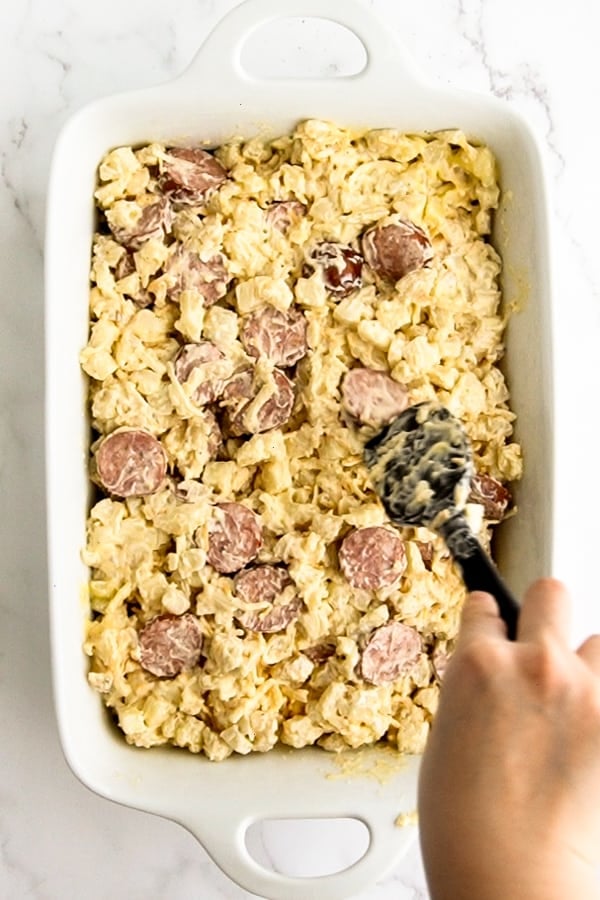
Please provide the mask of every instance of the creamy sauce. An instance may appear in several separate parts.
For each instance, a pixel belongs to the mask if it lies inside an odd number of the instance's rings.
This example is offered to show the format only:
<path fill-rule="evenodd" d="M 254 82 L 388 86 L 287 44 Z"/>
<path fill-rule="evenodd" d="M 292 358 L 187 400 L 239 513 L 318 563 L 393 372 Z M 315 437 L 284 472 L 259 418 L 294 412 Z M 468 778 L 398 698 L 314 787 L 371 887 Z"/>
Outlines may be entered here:
<path fill-rule="evenodd" d="M 352 588 L 341 569 L 337 550 L 348 531 L 386 524 L 359 455 L 372 434 L 406 408 L 381 408 L 382 392 L 367 391 L 376 413 L 360 429 L 347 427 L 342 385 L 362 368 L 399 393 L 416 379 L 445 385 L 460 419 L 482 415 L 477 461 L 483 472 L 501 471 L 509 481 L 521 475 L 520 451 L 507 432 L 507 389 L 497 365 L 505 320 L 499 306 L 501 262 L 487 235 L 488 221 L 499 204 L 495 162 L 487 147 L 471 144 L 458 132 L 409 136 L 387 128 L 355 133 L 326 122 L 307 121 L 275 141 L 231 141 L 216 152 L 231 177 L 210 197 L 210 215 L 193 215 L 187 206 L 175 210 L 170 235 L 143 241 L 134 256 L 105 232 L 94 237 L 90 299 L 91 333 L 81 361 L 89 378 L 90 419 L 102 438 L 122 427 L 161 436 L 171 479 L 155 494 L 131 502 L 102 497 L 90 511 L 84 559 L 93 569 L 86 647 L 96 685 L 133 746 L 174 744 L 217 761 L 236 753 L 265 752 L 278 743 L 297 748 L 319 744 L 328 752 L 385 741 L 397 758 L 423 750 L 439 687 L 426 654 L 409 674 L 382 686 L 368 685 L 357 673 L 368 631 L 397 616 L 409 590 L 412 625 L 431 639 L 431 654 L 454 633 L 465 589 L 451 560 L 431 545 L 433 569 L 422 568 L 416 535 L 404 535 L 408 562 L 405 579 L 379 591 Z M 266 637 L 248 634 L 237 623 L 240 606 L 230 577 L 205 561 L 220 502 L 239 503 L 259 516 L 267 539 L 261 561 L 287 566 L 304 604 L 298 625 Z M 162 169 L 185 166 L 162 145 L 114 148 L 99 167 L 98 216 L 130 233 L 142 214 L 127 216 L 162 199 Z M 141 627 L 161 613 L 180 615 L 192 609 L 203 624 L 206 662 L 172 680 L 144 674 L 135 655 Z M 281 366 L 293 387 L 249 354 L 240 338 L 252 316 L 266 309 L 305 316 L 310 352 L 297 368 Z M 213 412 L 193 399 L 203 387 L 204 368 L 181 385 L 172 369 L 182 344 L 212 342 L 230 364 L 231 386 L 218 400 L 217 415 L 226 430 L 244 432 L 225 441 L 215 460 L 207 442 L 219 442 Z M 436 265 L 415 271 L 399 290 L 383 276 L 395 268 L 399 193 L 408 198 L 401 215 L 415 211 L 418 225 L 435 238 Z M 374 263 L 382 273 L 359 290 L 360 259 L 316 259 L 310 251 L 325 244 L 358 248 L 372 226 Z M 264 216 L 282 196 L 297 198 L 305 212 L 283 233 L 270 228 Z M 333 651 L 306 678 L 309 651 L 322 645 Z M 416 492 L 417 507 L 432 501 L 425 476 Z M 415 330 L 408 296 L 414 296 L 424 322 Z M 378 757 L 377 777 L 394 764 L 393 756 Z M 363 768 L 354 755 L 344 770 L 372 768 L 366 752 Z M 473 316 L 489 323 L 474 343 Z M 210 305 L 226 288 L 233 276 L 226 306 Z M 134 583 L 139 604 L 132 616 L 129 600 Z M 298 400 L 292 419 L 285 419 L 295 389 Z M 164 210 L 156 221 L 157 233 L 166 229 Z M 311 184 L 324 188 L 311 204 Z M 121 279 L 121 260 L 132 271 Z M 193 180 L 206 182 L 206 167 Z M 302 274 L 305 262 L 316 277 Z"/>
<path fill-rule="evenodd" d="M 459 421 L 444 408 L 430 403 L 423 403 L 410 407 L 365 446 L 365 459 L 375 488 L 392 520 L 399 525 L 423 525 L 438 529 L 465 507 L 473 471 L 472 457 L 468 440 Z"/>
<path fill-rule="evenodd" d="M 406 757 L 390 746 L 383 745 L 372 748 L 362 748 L 340 752 L 335 754 L 332 759 L 332 765 L 336 767 L 337 771 L 329 771 L 325 776 L 328 780 L 367 779 L 372 779 L 383 785 L 388 783 L 406 769 L 407 763 Z"/>

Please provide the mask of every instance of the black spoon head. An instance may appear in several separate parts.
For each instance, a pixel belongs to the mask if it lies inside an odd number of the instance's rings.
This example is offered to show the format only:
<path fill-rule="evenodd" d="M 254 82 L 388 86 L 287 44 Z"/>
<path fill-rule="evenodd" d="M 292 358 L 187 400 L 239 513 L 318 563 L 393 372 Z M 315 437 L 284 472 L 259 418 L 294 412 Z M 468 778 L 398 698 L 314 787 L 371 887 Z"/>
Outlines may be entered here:
<path fill-rule="evenodd" d="M 442 519 L 461 510 L 466 501 L 473 472 L 472 455 L 468 439 L 459 420 L 444 407 L 430 403 L 420 403 L 409 407 L 366 444 L 364 456 L 375 489 L 392 521 L 399 525 L 428 526 L 437 527 Z"/>

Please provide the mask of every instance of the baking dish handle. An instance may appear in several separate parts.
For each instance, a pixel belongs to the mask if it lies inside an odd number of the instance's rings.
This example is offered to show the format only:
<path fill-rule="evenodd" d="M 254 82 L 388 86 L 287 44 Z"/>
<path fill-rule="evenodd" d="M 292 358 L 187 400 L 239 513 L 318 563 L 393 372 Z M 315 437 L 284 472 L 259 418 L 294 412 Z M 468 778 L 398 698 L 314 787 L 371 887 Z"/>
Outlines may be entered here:
<path fill-rule="evenodd" d="M 300 877 L 290 876 L 264 868 L 250 855 L 245 838 L 247 830 L 257 819 L 253 817 L 243 818 L 216 814 L 215 809 L 199 811 L 198 821 L 190 822 L 189 810 L 179 820 L 200 842 L 219 868 L 241 887 L 265 900 L 347 900 L 384 878 L 403 856 L 415 837 L 414 826 L 397 827 L 392 816 L 378 819 L 353 813 L 337 814 L 331 818 L 349 818 L 363 822 L 369 833 L 369 845 L 364 855 L 349 867 L 329 875 Z M 298 855 L 303 849 L 298 847 Z"/>
<path fill-rule="evenodd" d="M 189 66 L 181 77 L 193 81 L 218 78 L 221 89 L 255 83 L 268 83 L 271 79 L 258 79 L 250 75 L 243 67 L 241 60 L 242 49 L 252 34 L 271 21 L 289 18 L 312 18 L 329 20 L 347 29 L 357 37 L 366 51 L 367 61 L 362 71 L 346 76 L 336 76 L 334 80 L 340 89 L 345 82 L 351 88 L 358 82 L 389 89 L 391 72 L 396 88 L 403 69 L 411 82 L 419 80 L 418 75 L 408 63 L 405 50 L 397 39 L 394 31 L 357 0 L 287 0 L 246 0 L 222 18 L 207 37 Z M 332 79 L 332 78 L 301 79 L 304 84 Z M 298 79 L 276 78 L 278 82 Z"/>

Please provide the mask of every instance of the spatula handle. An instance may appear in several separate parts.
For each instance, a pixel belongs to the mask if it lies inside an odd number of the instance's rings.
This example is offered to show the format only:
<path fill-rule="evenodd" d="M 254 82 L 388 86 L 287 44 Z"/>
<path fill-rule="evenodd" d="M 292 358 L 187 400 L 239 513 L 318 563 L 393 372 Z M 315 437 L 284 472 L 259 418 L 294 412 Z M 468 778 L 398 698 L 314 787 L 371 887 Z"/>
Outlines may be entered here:
<path fill-rule="evenodd" d="M 507 635 L 510 640 L 515 640 L 516 636 L 519 611 L 519 604 L 504 583 L 497 569 L 469 528 L 463 516 L 459 514 L 451 518 L 439 529 L 454 559 L 460 566 L 465 584 L 469 591 L 484 591 L 493 595 L 498 605 L 501 616 L 507 627 Z"/>
<path fill-rule="evenodd" d="M 469 591 L 484 591 L 493 595 L 498 605 L 501 616 L 507 627 L 507 635 L 510 640 L 515 640 L 516 636 L 519 607 L 518 603 L 504 583 L 495 567 L 483 549 L 478 543 L 474 553 L 468 556 L 456 559 L 462 571 L 464 582 Z"/>

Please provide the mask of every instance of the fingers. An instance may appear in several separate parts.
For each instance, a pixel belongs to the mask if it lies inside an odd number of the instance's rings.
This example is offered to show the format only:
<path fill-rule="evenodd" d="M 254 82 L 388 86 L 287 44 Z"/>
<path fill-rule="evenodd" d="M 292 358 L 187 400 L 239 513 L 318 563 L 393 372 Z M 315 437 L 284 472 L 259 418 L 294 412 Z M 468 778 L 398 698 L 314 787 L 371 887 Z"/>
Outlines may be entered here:
<path fill-rule="evenodd" d="M 536 581 L 527 589 L 520 612 L 517 633 L 517 641 L 537 641 L 544 637 L 552 637 L 564 644 L 568 641 L 568 637 L 570 618 L 570 599 L 566 587 L 560 582 L 551 578 L 543 578 Z"/>
<path fill-rule="evenodd" d="M 577 655 L 583 660 L 596 675 L 600 676 L 600 635 L 596 634 L 586 639 L 586 640 L 577 651 Z"/>
<path fill-rule="evenodd" d="M 459 634 L 458 643 L 463 646 L 473 640 L 481 639 L 483 637 L 506 638 L 506 628 L 504 622 L 500 619 L 498 607 L 492 595 L 479 591 L 474 591 L 468 595 L 463 607 Z"/>

